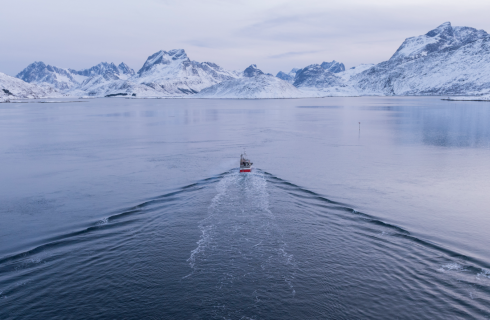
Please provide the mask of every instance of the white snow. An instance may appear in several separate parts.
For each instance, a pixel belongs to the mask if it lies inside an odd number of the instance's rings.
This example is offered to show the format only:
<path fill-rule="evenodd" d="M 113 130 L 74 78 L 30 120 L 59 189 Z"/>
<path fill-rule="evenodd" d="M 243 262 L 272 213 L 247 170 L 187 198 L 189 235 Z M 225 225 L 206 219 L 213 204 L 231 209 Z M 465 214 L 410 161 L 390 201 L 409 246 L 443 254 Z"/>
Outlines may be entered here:
<path fill-rule="evenodd" d="M 205 89 L 193 97 L 198 98 L 224 98 L 247 99 L 281 98 L 296 98 L 305 97 L 305 94 L 289 83 L 285 81 L 270 75 L 260 75 L 253 77 L 246 77 L 222 82 Z"/>
<path fill-rule="evenodd" d="M 36 71 L 46 67 L 43 63 L 35 63 L 26 69 L 24 75 L 29 84 L 2 74 L 0 83 L 5 83 L 20 97 L 36 97 L 60 94 L 54 88 L 58 88 L 66 95 L 76 97 L 80 96 L 103 97 L 107 95 L 124 93 L 132 97 L 184 97 L 207 98 L 285 98 L 371 95 L 471 95 L 485 100 L 490 94 L 490 36 L 484 31 L 466 27 L 452 27 L 450 23 L 445 23 L 426 34 L 406 39 L 390 60 L 375 65 L 365 64 L 337 73 L 319 70 L 319 65 L 312 65 L 300 70 L 293 69 L 288 75 L 296 77 L 295 81 L 285 81 L 269 75 L 246 77 L 243 72 L 226 70 L 211 62 L 198 62 L 190 60 L 183 49 L 160 51 L 150 56 L 137 74 L 123 63 L 118 66 L 106 63 L 102 63 L 90 69 L 79 71 L 52 67 L 52 71 Z M 1 99 L 8 95 L 0 91 Z M 90 78 L 77 73 L 91 74 Z M 34 82 L 43 86 L 33 86 Z"/>
<path fill-rule="evenodd" d="M 40 86 L 33 84 L 27 83 L 19 79 L 12 77 L 0 72 L 0 99 L 4 100 L 31 98 L 58 97 L 62 97 L 62 95 L 56 90 L 51 87 L 47 86 Z"/>
<path fill-rule="evenodd" d="M 356 85 L 361 94 L 367 94 L 372 93 L 392 95 L 479 95 L 490 93 L 490 38 L 486 37 L 467 44 L 456 49 L 439 51 L 406 62 L 398 63 L 389 61 L 375 66 L 358 75 L 353 77 Z"/>
<path fill-rule="evenodd" d="M 347 85 L 345 86 L 338 86 L 322 88 L 306 87 L 299 88 L 299 89 L 304 97 L 345 97 L 360 96 L 358 90 L 351 86 Z"/>
<path fill-rule="evenodd" d="M 357 66 L 346 70 L 342 72 L 335 74 L 344 80 L 345 82 L 350 81 L 351 77 L 363 72 L 366 70 L 370 69 L 372 67 L 376 65 L 374 64 L 362 64 Z"/>
<path fill-rule="evenodd" d="M 81 82 L 85 81 L 88 77 L 73 73 L 71 74 L 73 78 L 76 82 L 76 84 L 83 83 Z"/>
<path fill-rule="evenodd" d="M 490 103 L 490 93 L 489 95 L 475 96 L 462 96 L 450 97 L 444 98 L 445 100 L 456 101 L 489 101 Z"/>
<path fill-rule="evenodd" d="M 138 76 L 131 78 L 130 81 L 148 86 L 163 96 L 183 96 L 197 93 L 203 89 L 224 81 L 240 77 L 236 72 L 228 71 L 212 63 L 206 62 L 200 63 L 189 59 L 183 49 L 176 49 L 168 52 L 162 50 L 149 58 L 145 63 Z"/>

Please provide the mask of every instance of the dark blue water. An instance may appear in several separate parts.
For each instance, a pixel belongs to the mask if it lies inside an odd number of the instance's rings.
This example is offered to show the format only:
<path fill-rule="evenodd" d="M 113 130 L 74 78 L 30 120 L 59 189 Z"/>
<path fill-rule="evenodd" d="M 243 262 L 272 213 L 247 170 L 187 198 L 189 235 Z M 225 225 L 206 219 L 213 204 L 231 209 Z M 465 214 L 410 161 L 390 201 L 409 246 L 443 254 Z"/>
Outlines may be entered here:
<path fill-rule="evenodd" d="M 282 100 L 156 100 L 96 99 L 81 103 L 0 104 L 0 319 L 143 319 L 349 319 L 372 318 L 427 319 L 490 318 L 490 196 L 490 104 L 471 102 L 448 102 L 433 98 L 370 98 Z M 237 169 L 239 156 L 245 147 L 256 168 L 252 174 L 240 174 Z"/>

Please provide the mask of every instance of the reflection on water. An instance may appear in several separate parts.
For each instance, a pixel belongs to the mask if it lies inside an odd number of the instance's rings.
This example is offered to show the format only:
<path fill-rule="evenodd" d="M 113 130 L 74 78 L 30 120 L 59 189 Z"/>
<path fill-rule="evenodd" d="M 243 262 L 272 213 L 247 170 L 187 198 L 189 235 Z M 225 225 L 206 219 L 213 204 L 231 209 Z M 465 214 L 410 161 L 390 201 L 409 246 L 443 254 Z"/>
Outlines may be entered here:
<path fill-rule="evenodd" d="M 390 318 L 484 318 L 490 316 L 490 251 L 489 244 L 490 170 L 490 106 L 473 102 L 446 102 L 434 97 L 369 97 L 355 98 L 252 100 L 92 99 L 86 103 L 0 105 L 0 318 L 179 318 L 183 319 Z M 242 176 L 235 170 L 244 147 L 258 170 L 251 176 Z"/>
<path fill-rule="evenodd" d="M 297 108 L 314 109 L 339 109 L 343 107 L 341 106 L 297 106 Z"/>
<path fill-rule="evenodd" d="M 427 145 L 446 147 L 465 147 L 488 148 L 490 145 L 490 106 L 482 104 L 477 104 L 471 105 L 467 103 L 460 105 L 451 104 L 437 107 L 423 106 L 416 107 L 410 106 L 405 106 L 393 107 L 390 111 L 395 112 L 391 116 L 396 118 L 395 123 L 400 132 L 402 141 L 422 142 Z"/>

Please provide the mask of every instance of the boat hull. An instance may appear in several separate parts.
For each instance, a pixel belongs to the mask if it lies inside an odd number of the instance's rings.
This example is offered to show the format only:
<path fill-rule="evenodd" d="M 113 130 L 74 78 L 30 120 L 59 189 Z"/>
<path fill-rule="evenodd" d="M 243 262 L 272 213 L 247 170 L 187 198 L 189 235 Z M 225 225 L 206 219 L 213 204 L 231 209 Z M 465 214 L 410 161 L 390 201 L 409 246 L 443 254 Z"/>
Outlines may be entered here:
<path fill-rule="evenodd" d="M 252 170 L 252 168 L 240 168 L 240 173 L 245 172 L 251 172 Z"/>

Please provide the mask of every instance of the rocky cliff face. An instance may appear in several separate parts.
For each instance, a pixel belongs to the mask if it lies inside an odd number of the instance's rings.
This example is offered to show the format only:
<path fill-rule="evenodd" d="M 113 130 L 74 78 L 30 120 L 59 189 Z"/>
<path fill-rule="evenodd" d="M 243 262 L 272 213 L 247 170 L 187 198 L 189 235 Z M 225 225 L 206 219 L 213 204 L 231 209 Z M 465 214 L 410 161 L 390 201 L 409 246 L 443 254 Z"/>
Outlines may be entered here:
<path fill-rule="evenodd" d="M 321 88 L 333 86 L 342 85 L 343 83 L 342 79 L 333 73 L 328 70 L 324 69 L 321 65 L 317 64 L 313 64 L 306 67 L 297 71 L 294 81 L 293 85 L 298 88 L 305 87 L 310 87 Z"/>
<path fill-rule="evenodd" d="M 324 69 L 328 71 L 333 73 L 337 73 L 345 71 L 345 67 L 343 63 L 340 63 L 334 60 L 331 62 L 323 62 L 320 66 Z"/>

